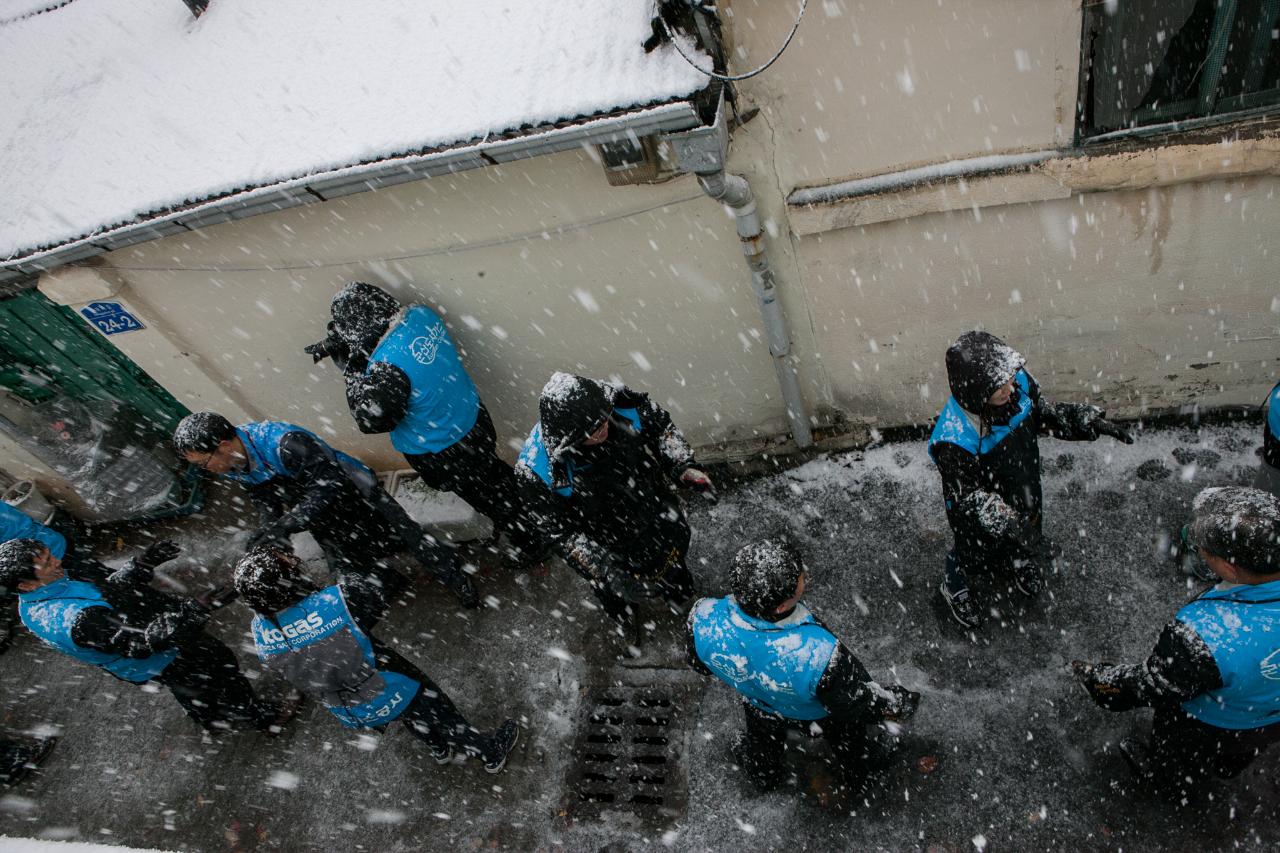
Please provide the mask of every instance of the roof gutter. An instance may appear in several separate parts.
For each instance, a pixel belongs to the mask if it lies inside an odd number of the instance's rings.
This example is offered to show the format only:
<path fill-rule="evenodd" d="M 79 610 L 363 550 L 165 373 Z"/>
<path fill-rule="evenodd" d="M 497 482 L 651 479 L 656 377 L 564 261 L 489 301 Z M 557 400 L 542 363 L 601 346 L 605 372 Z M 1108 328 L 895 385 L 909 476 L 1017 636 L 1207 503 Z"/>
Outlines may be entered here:
<path fill-rule="evenodd" d="M 525 134 L 517 137 L 494 139 L 425 154 L 404 156 L 338 169 L 247 190 L 125 224 L 17 258 L 0 261 L 0 285 L 115 250 L 212 225 L 394 185 L 624 139 L 693 128 L 702 124 L 693 105 L 684 100 L 655 107 Z"/>

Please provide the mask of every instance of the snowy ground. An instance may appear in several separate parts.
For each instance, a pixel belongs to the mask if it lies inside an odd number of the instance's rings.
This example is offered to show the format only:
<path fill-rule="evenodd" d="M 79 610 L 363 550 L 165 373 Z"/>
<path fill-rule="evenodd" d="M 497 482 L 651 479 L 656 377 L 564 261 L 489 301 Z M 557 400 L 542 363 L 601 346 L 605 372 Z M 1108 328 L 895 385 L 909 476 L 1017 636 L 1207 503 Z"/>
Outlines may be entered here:
<path fill-rule="evenodd" d="M 314 706 L 288 736 L 272 742 L 253 735 L 204 740 L 166 694 L 149 694 L 58 656 L 22 636 L 0 665 L 8 726 L 59 726 L 64 736 L 42 773 L 0 800 L 0 833 L 178 850 L 671 849 L 810 850 L 1273 849 L 1280 844 L 1280 795 L 1272 753 L 1240 779 L 1220 785 L 1210 808 L 1185 816 L 1135 790 L 1113 744 L 1149 724 L 1149 713 L 1107 714 L 1089 703 L 1064 672 L 1072 657 L 1118 660 L 1145 656 L 1162 623 L 1197 589 L 1154 553 L 1158 534 L 1181 522 L 1199 487 L 1251 480 L 1260 428 L 1250 425 L 1144 432 L 1137 445 L 1044 443 L 1048 533 L 1064 547 L 1063 569 L 1039 602 L 1002 604 L 1002 615 L 972 640 L 940 617 L 936 589 L 948 540 L 936 476 L 920 442 L 820 460 L 725 491 L 718 506 L 692 505 L 695 568 L 709 591 L 722 592 L 727 559 L 741 542 L 788 526 L 802 543 L 811 569 L 808 602 L 883 681 L 897 680 L 925 694 L 921 711 L 905 728 L 900 757 L 870 801 L 851 801 L 827 790 L 818 744 L 798 743 L 795 785 L 770 795 L 754 796 L 727 765 L 727 747 L 741 720 L 727 688 L 697 681 L 687 704 L 688 810 L 668 820 L 577 819 L 563 785 L 583 697 L 617 679 L 684 680 L 675 617 L 658 615 L 639 661 L 611 640 L 581 581 L 559 565 L 514 578 L 485 568 L 483 589 L 499 606 L 479 614 L 456 613 L 444 592 L 428 584 L 380 630 L 432 673 L 477 725 L 492 726 L 506 713 L 524 715 L 529 728 L 506 774 L 492 778 L 472 764 L 438 768 L 408 734 L 352 735 Z M 210 518 L 182 533 L 217 574 L 231 538 Z M 238 603 L 218 616 L 219 632 L 239 642 L 249 617 Z M 936 769 L 922 773 L 921 757 L 936 758 Z"/>

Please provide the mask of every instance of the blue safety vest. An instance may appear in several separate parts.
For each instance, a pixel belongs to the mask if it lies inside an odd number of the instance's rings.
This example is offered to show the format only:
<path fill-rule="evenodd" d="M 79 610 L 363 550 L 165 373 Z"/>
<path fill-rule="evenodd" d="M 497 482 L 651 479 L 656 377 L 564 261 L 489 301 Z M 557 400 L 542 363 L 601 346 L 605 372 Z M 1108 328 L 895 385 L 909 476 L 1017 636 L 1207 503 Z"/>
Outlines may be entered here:
<path fill-rule="evenodd" d="M 1235 586 L 1225 589 L 1213 588 L 1179 610 L 1176 618 L 1196 631 L 1211 650 L 1224 686 L 1196 697 L 1181 706 L 1188 714 L 1210 725 L 1227 729 L 1248 729 L 1280 723 L 1280 580 L 1264 584 Z"/>
<path fill-rule="evenodd" d="M 72 629 L 80 613 L 91 607 L 112 607 L 92 583 L 64 578 L 34 590 L 19 594 L 19 611 L 24 624 L 39 638 L 62 653 L 92 665 L 104 668 L 119 678 L 136 683 L 145 682 L 159 674 L 179 655 L 175 648 L 143 658 L 129 658 L 79 646 L 72 640 Z"/>
<path fill-rule="evenodd" d="M 541 422 L 535 424 L 523 446 L 517 462 L 517 467 L 523 466 L 531 471 L 549 488 L 556 494 L 566 498 L 572 496 L 575 473 L 579 470 L 584 472 L 589 471 L 590 465 L 579 467 L 576 460 L 570 455 L 566 462 L 565 469 L 569 482 L 566 486 L 554 487 L 549 456 L 543 440 Z M 614 408 L 614 415 L 626 421 L 635 432 L 640 432 L 642 428 L 639 412 L 636 408 Z"/>
<path fill-rule="evenodd" d="M 940 443 L 948 443 L 956 445 L 976 456 L 989 453 L 1014 431 L 1031 413 L 1034 405 L 1030 395 L 1029 378 L 1025 370 L 1021 369 L 1014 376 L 1019 393 L 1019 409 L 1008 423 L 994 426 L 987 435 L 981 437 L 972 419 L 954 398 L 950 397 L 941 412 L 929 439 L 928 447 L 932 458 L 934 446 Z"/>
<path fill-rule="evenodd" d="M 414 304 L 404 312 L 400 321 L 387 332 L 370 357 L 370 362 L 381 362 L 393 365 L 405 373 L 411 385 L 407 413 L 389 435 L 395 450 L 407 455 L 441 452 L 468 434 L 477 421 L 480 404 L 478 392 L 463 365 L 458 351 L 442 320 L 428 307 Z"/>
<path fill-rule="evenodd" d="M 296 432 L 305 434 L 315 439 L 333 455 L 334 461 L 344 468 L 353 468 L 373 474 L 362 462 L 344 453 L 334 450 L 325 442 L 309 430 L 286 422 L 266 421 L 244 424 L 236 427 L 237 434 L 245 448 L 248 461 L 248 469 L 244 471 L 230 470 L 221 476 L 248 486 L 255 486 L 278 477 L 291 478 L 295 475 L 286 468 L 281 458 L 280 447 L 282 441 L 287 434 Z"/>
<path fill-rule="evenodd" d="M 837 645 L 836 637 L 815 621 L 805 605 L 799 603 L 793 613 L 777 623 L 751 617 L 741 610 L 733 596 L 718 599 L 704 598 L 695 604 L 691 621 L 696 655 L 716 676 L 739 692 L 751 703 L 762 710 L 795 720 L 817 720 L 828 716 L 828 710 L 816 697 L 817 686 L 826 670 Z"/>
<path fill-rule="evenodd" d="M 323 650 L 307 649 L 347 631 L 362 650 L 364 660 L 373 674 L 365 683 L 350 687 L 363 700 L 353 704 L 324 704 L 345 727 L 354 728 L 382 726 L 396 719 L 412 701 L 420 688 L 419 682 L 403 674 L 378 669 L 372 643 L 350 614 L 339 586 L 333 585 L 313 594 L 269 619 L 260 614 L 253 619 L 251 628 L 258 657 L 270 667 L 273 658 L 293 654 L 323 654 Z M 294 685 L 305 690 L 309 685 Z"/>
<path fill-rule="evenodd" d="M 62 559 L 66 552 L 66 542 L 63 536 L 50 528 L 33 520 L 20 510 L 5 502 L 0 501 L 0 543 L 16 539 L 34 539 L 44 544 L 56 558 Z"/>

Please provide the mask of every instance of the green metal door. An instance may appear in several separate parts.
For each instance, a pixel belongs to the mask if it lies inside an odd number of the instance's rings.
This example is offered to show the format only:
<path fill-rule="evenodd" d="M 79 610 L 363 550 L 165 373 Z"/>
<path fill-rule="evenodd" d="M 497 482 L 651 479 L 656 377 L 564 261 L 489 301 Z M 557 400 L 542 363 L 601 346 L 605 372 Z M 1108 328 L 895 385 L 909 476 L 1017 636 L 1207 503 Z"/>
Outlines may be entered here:
<path fill-rule="evenodd" d="M 61 392 L 78 401 L 103 400 L 125 404 L 161 433 L 169 434 L 188 410 L 70 309 L 53 303 L 36 290 L 28 290 L 0 300 L 0 387 L 31 403 L 41 402 Z"/>

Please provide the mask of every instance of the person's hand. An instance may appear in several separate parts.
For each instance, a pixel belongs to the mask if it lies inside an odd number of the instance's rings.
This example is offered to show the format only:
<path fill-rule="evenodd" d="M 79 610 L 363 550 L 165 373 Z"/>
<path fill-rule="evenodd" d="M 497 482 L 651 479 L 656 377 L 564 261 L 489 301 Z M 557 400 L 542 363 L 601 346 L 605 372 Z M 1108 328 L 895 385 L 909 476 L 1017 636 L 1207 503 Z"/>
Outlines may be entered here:
<path fill-rule="evenodd" d="M 148 547 L 135 561 L 139 568 L 151 570 L 177 557 L 182 552 L 182 548 L 176 543 L 170 540 L 159 540 Z"/>
<path fill-rule="evenodd" d="M 232 584 L 226 584 L 197 595 L 193 601 L 205 611 L 212 612 L 221 608 L 235 600 L 239 594 Z"/>
<path fill-rule="evenodd" d="M 147 644 L 155 652 L 164 651 L 191 637 L 202 629 L 209 616 L 209 612 L 193 600 L 186 600 L 178 611 L 169 611 L 162 614 L 148 624 L 144 633 Z"/>
<path fill-rule="evenodd" d="M 1111 709 L 1116 706 L 1121 697 L 1122 692 L 1118 686 L 1102 678 L 1099 674 L 1099 669 L 1112 666 L 1106 663 L 1094 664 L 1078 660 L 1073 660 L 1070 665 L 1074 676 L 1094 702 L 1104 709 Z M 1123 708 L 1116 707 L 1115 709 L 1122 710 Z"/>
<path fill-rule="evenodd" d="M 1133 444 L 1135 440 L 1132 434 L 1126 430 L 1100 416 L 1092 425 L 1096 435 L 1106 435 L 1114 438 L 1127 445 Z"/>
<path fill-rule="evenodd" d="M 884 715 L 885 719 L 895 722 L 901 722 L 907 720 L 916 713 L 922 697 L 920 693 L 912 691 L 900 685 L 893 685 L 887 689 L 894 697 L 893 709 Z"/>
<path fill-rule="evenodd" d="M 680 474 L 679 479 L 681 484 L 695 491 L 702 492 L 708 492 L 713 490 L 714 486 L 709 476 L 700 469 L 692 467 L 688 467 Z"/>

